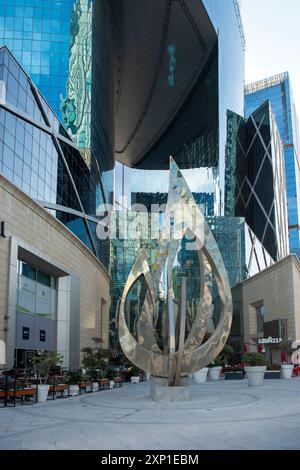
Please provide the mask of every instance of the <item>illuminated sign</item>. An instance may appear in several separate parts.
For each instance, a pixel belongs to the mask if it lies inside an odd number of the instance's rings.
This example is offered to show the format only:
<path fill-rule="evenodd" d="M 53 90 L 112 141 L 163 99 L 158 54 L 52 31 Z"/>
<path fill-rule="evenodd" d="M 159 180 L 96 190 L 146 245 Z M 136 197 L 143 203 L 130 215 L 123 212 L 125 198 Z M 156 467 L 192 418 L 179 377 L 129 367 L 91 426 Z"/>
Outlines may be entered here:
<path fill-rule="evenodd" d="M 267 338 L 263 338 L 258 340 L 258 344 L 266 345 L 269 344 L 278 344 L 282 342 L 282 338 L 274 338 L 271 337 Z"/>
<path fill-rule="evenodd" d="M 44 330 L 40 330 L 40 342 L 45 342 L 46 340 L 46 331 Z"/>
<path fill-rule="evenodd" d="M 30 336 L 30 329 L 27 327 L 23 327 L 22 330 L 22 339 L 25 340 L 29 340 Z"/>

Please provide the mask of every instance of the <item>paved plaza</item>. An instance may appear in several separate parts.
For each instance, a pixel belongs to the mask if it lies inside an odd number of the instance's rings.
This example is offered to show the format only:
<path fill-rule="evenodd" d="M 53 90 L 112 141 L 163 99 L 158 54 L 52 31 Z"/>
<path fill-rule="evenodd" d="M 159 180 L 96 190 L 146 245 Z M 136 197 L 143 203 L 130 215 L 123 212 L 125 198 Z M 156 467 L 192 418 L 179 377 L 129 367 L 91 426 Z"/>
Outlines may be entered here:
<path fill-rule="evenodd" d="M 154 403 L 149 396 L 149 383 L 125 384 L 122 388 L 47 402 L 42 404 L 18 406 L 14 409 L 0 409 L 0 449 L 108 449 L 112 450 L 121 449 L 170 449 L 184 450 L 221 449 L 300 449 L 300 378 L 289 381 L 279 380 L 265 380 L 263 387 L 257 388 L 249 388 L 246 381 L 229 381 L 211 382 L 204 385 L 191 384 L 191 403 Z"/>

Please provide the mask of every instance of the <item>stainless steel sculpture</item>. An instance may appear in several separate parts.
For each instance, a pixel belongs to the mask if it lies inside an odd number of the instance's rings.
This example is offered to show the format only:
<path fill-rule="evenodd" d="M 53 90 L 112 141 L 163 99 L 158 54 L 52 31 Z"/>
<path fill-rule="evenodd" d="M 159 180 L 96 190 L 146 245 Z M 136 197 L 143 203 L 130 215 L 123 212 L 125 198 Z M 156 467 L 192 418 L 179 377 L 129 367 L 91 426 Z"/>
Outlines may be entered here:
<path fill-rule="evenodd" d="M 119 339 L 123 351 L 130 361 L 141 369 L 149 372 L 154 376 L 168 379 L 169 386 L 180 386 L 183 377 L 195 372 L 213 362 L 222 350 L 226 342 L 230 332 L 232 320 L 232 304 L 231 291 L 226 271 L 217 243 L 188 186 L 180 171 L 171 157 L 170 166 L 170 185 L 167 205 L 165 215 L 165 221 L 154 262 L 149 267 L 147 250 L 143 250 L 139 252 L 125 285 L 120 304 L 119 319 Z M 186 334 L 186 278 L 182 278 L 180 290 L 180 301 L 177 307 L 174 301 L 174 293 L 172 273 L 173 266 L 183 235 L 178 236 L 178 220 L 181 220 L 184 227 L 184 234 L 193 242 L 193 249 L 197 251 L 199 259 L 201 282 L 199 307 L 196 316 L 188 334 Z M 125 315 L 125 307 L 128 296 L 133 286 L 140 278 L 147 287 L 147 292 L 140 316 L 137 320 L 137 340 L 131 333 L 127 325 Z M 155 293 L 158 289 L 164 268 L 167 273 L 167 321 L 168 340 L 164 351 L 158 346 L 155 331 L 155 327 L 158 315 L 158 309 Z M 218 289 L 221 306 L 219 323 L 207 341 L 203 342 L 207 328 L 210 328 L 212 304 L 210 294 L 206 288 L 205 274 L 208 264 L 212 269 Z"/>

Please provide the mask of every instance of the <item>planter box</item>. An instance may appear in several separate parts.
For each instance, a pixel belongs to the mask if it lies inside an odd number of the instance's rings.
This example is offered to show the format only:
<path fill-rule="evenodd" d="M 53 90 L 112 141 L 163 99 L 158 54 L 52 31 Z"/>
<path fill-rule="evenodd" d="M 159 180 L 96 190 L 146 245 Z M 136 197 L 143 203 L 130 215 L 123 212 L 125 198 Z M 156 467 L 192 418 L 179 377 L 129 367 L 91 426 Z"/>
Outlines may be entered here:
<path fill-rule="evenodd" d="M 244 376 L 243 377 L 243 372 L 239 371 L 237 372 L 225 372 L 225 380 L 243 380 Z"/>
<path fill-rule="evenodd" d="M 193 376 L 195 383 L 200 384 L 206 383 L 207 379 L 207 377 L 209 369 L 207 368 L 203 368 L 198 371 L 194 373 L 193 372 Z"/>
<path fill-rule="evenodd" d="M 246 375 L 247 373 L 248 385 L 251 387 L 255 387 L 262 386 L 263 384 L 265 374 L 267 367 L 265 366 L 246 366 L 245 369 Z"/>
<path fill-rule="evenodd" d="M 84 390 L 86 394 L 87 393 L 93 392 L 92 391 L 92 383 L 90 382 L 82 382 L 77 385 L 79 385 L 80 393 L 81 395 L 81 391 Z"/>
<path fill-rule="evenodd" d="M 69 395 L 72 396 L 77 396 L 79 393 L 79 386 L 76 384 L 73 384 L 69 385 Z"/>
<path fill-rule="evenodd" d="M 281 378 L 281 374 L 280 370 L 278 371 L 266 371 L 265 374 L 265 379 L 279 379 Z"/>
<path fill-rule="evenodd" d="M 119 377 L 114 379 L 115 385 L 117 387 L 122 387 L 122 379 Z"/>
<path fill-rule="evenodd" d="M 209 368 L 209 376 L 212 381 L 216 381 L 220 380 L 222 369 L 222 367 L 220 366 L 215 366 L 217 367 L 213 367 Z"/>
<path fill-rule="evenodd" d="M 282 365 L 281 368 L 281 377 L 286 380 L 290 380 L 292 377 L 294 366 L 292 365 Z"/>
<path fill-rule="evenodd" d="M 132 383 L 139 383 L 140 381 L 140 377 L 138 376 L 132 376 L 130 380 L 131 380 Z"/>

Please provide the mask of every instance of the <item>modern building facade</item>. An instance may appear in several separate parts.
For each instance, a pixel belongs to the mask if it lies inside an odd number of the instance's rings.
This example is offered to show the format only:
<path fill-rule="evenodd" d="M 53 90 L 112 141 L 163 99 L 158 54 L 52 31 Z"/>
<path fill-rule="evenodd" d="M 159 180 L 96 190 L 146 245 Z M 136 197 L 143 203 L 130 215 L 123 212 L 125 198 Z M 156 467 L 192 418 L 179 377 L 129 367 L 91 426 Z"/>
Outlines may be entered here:
<path fill-rule="evenodd" d="M 101 204 L 112 202 L 113 151 L 117 159 L 128 167 L 118 165 L 114 186 L 119 207 L 123 207 L 122 197 L 133 193 L 144 191 L 144 185 L 155 178 L 162 192 L 167 191 L 167 170 L 169 154 L 173 155 L 180 168 L 189 171 L 185 176 L 199 200 L 205 200 L 210 214 L 219 215 L 224 214 L 225 149 L 228 109 L 243 115 L 244 109 L 243 91 L 244 77 L 244 39 L 237 0 L 226 2 L 212 0 L 175 2 L 170 0 L 147 2 L 137 0 L 108 2 L 109 1 L 75 0 L 58 1 L 48 0 L 29 0 L 18 2 L 1 0 L 0 27 L 0 41 L 12 51 L 63 123 L 88 164 L 97 196 L 94 216 Z M 235 83 L 231 82 L 233 68 Z"/>
<path fill-rule="evenodd" d="M 28 366 L 36 350 L 58 350 L 64 357 L 64 366 L 78 367 L 80 362 L 80 347 L 88 344 L 92 337 L 102 336 L 104 343 L 108 337 L 108 321 L 104 322 L 109 310 L 109 274 L 101 260 L 104 247 L 95 235 L 98 220 L 94 216 L 95 187 L 91 181 L 90 168 L 64 128 L 33 83 L 5 46 L 0 52 L 0 212 L 3 227 L 1 243 L 0 317 L 1 327 L 0 338 L 5 341 L 7 349 L 7 365 Z"/>
<path fill-rule="evenodd" d="M 88 163 L 72 141 L 69 136 L 36 87 L 5 46 L 0 51 L 0 82 L 2 99 L 0 105 L 0 170 L 2 174 L 21 188 L 34 199 L 50 211 L 72 231 L 107 266 L 108 260 L 107 248 L 96 238 L 96 228 L 98 220 L 96 216 L 96 206 L 99 195 L 94 184 L 94 175 Z"/>
<path fill-rule="evenodd" d="M 265 350 L 268 362 L 281 364 L 281 356 L 279 347 L 281 340 L 293 339 L 291 340 L 299 339 L 300 335 L 300 317 L 299 313 L 300 309 L 300 264 L 297 255 L 291 255 L 261 272 L 246 280 L 235 288 L 233 292 L 233 297 L 237 304 L 236 316 L 240 318 L 240 322 L 242 326 L 244 347 L 244 351 L 260 351 Z M 238 298 L 241 302 L 237 302 Z"/>
<path fill-rule="evenodd" d="M 108 347 L 109 311 L 109 291 L 110 277 L 98 258 L 61 222 L 5 177 L 0 175 L 0 218 L 2 225 L 0 240 L 0 339 L 6 343 L 6 352 L 5 367 L 30 367 L 36 350 L 57 350 L 64 358 L 63 367 L 78 368 L 80 364 L 80 349 L 89 346 L 93 337 L 102 338 L 104 347 Z"/>
<path fill-rule="evenodd" d="M 1 173 L 30 196 L 34 207 L 37 203 L 57 218 L 55 222 L 64 224 L 63 233 L 71 231 L 100 261 L 103 269 L 109 266 L 109 251 L 112 255 L 111 269 L 112 323 L 115 328 L 122 283 L 140 245 L 134 238 L 110 244 L 97 239 L 96 225 L 103 213 L 103 207 L 114 201 L 116 209 L 129 220 L 135 215 L 126 211 L 133 204 L 143 204 L 148 212 L 153 204 L 160 205 L 166 203 L 169 180 L 169 155 L 173 156 L 203 212 L 209 219 L 225 260 L 232 287 L 249 275 L 268 267 L 285 253 L 285 224 L 280 205 L 284 203 L 284 183 L 282 179 L 282 151 L 269 107 L 265 111 L 259 110 L 242 126 L 244 153 L 243 158 L 228 145 L 233 117 L 244 116 L 244 38 L 238 0 L 156 0 L 145 2 L 138 0 L 65 0 L 24 0 L 20 2 L 0 0 L 0 41 L 14 53 L 23 68 L 3 48 L 0 62 L 2 143 Z M 40 327 L 40 318 L 31 326 L 9 326 L 11 332 L 29 328 L 46 333 L 51 348 L 58 339 L 53 332 L 51 298 L 56 295 L 59 273 L 34 263 L 35 258 L 23 259 L 21 249 L 18 263 L 22 283 L 30 279 L 36 293 L 42 278 L 50 290 L 50 312 L 45 320 L 48 326 Z M 106 282 L 91 269 L 91 275 L 96 275 L 90 286 L 101 305 L 108 305 L 107 296 L 97 294 L 96 281 Z M 228 180 L 228 162 L 235 165 L 234 180 Z M 18 317 L 24 315 L 21 296 L 21 303 L 13 304 Z M 141 228 L 149 225 L 149 216 L 147 212 L 142 215 Z M 61 272 L 75 271 L 64 260 Z M 217 298 L 211 281 L 211 291 L 217 312 Z M 255 169 L 244 156 L 249 154 L 255 161 Z M 34 299 L 36 311 L 30 313 L 39 314 L 38 300 Z M 116 165 L 113 196 L 113 172 L 115 159 Z M 226 206 L 234 201 L 229 214 Z M 22 337 L 19 345 L 30 340 Z M 54 111 L 46 104 L 48 100 Z M 191 296 L 192 303 L 198 299 Z"/>
<path fill-rule="evenodd" d="M 109 62 L 113 60 L 114 53 L 110 52 L 113 46 L 107 33 L 109 27 L 109 16 L 105 13 L 110 8 L 107 1 L 94 2 L 90 0 L 66 0 L 62 1 L 46 0 L 25 0 L 20 2 L 1 0 L 0 7 L 0 45 L 7 46 L 31 78 L 34 84 L 41 92 L 69 133 L 74 143 L 80 151 L 88 169 L 91 191 L 86 196 L 91 206 L 90 215 L 96 216 L 97 208 L 101 205 L 112 202 L 114 155 L 114 111 L 110 105 L 114 98 L 114 80 L 110 74 L 111 68 Z M 101 249 L 101 260 L 108 267 L 109 246 Z M 8 101 L 15 106 L 15 95 L 8 90 Z M 54 201 L 44 200 L 52 205 Z"/>
<path fill-rule="evenodd" d="M 274 260 L 280 260 L 287 256 L 289 252 L 288 226 L 285 165 L 284 150 L 274 115 L 269 102 L 267 100 L 246 119 L 232 112 L 228 112 L 228 136 L 226 150 L 226 175 L 225 212 L 226 216 L 244 216 L 248 224 Z"/>
<path fill-rule="evenodd" d="M 246 114 L 248 116 L 266 100 L 270 101 L 276 120 L 284 147 L 287 187 L 288 215 L 290 252 L 295 253 L 300 257 L 300 153 L 299 125 L 293 97 L 290 78 L 288 72 L 283 74 L 266 79 L 246 86 L 245 91 L 245 98 Z"/>
<path fill-rule="evenodd" d="M 227 109 L 243 115 L 244 111 L 243 85 L 244 81 L 244 45 L 237 1 L 224 2 L 205 0 L 204 1 L 166 2 L 156 1 L 147 7 L 137 1 L 125 3 L 127 8 L 131 3 L 137 17 L 140 10 L 153 21 L 153 25 L 141 23 L 131 34 L 139 51 L 140 63 L 150 68 L 150 59 L 158 65 L 141 80 L 137 70 L 137 80 L 133 80 L 126 67 L 130 60 L 128 49 L 124 51 L 125 72 L 122 72 L 122 85 L 120 102 L 116 117 L 116 159 L 125 165 L 116 164 L 115 192 L 116 208 L 127 208 L 139 198 L 159 199 L 158 193 L 166 194 L 168 189 L 168 167 L 170 154 L 175 159 L 197 200 L 203 201 L 209 215 L 220 215 L 224 213 L 225 155 L 225 146 L 227 135 Z M 153 34 L 146 40 L 147 31 L 158 31 L 158 22 L 162 32 L 159 37 L 161 56 L 154 57 L 154 51 L 149 52 L 153 44 Z M 123 14 L 129 16 L 133 12 L 127 11 Z M 133 112 L 128 121 L 128 112 Z M 234 81 L 231 70 L 235 70 Z M 125 136 L 130 144 L 126 146 Z M 147 14 L 145 8 L 152 9 Z M 189 54 L 185 54 L 188 46 Z M 134 46 L 129 52 L 134 52 Z"/>

